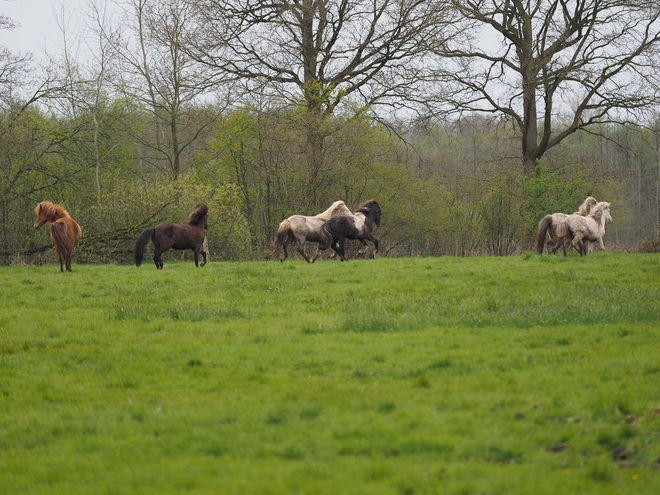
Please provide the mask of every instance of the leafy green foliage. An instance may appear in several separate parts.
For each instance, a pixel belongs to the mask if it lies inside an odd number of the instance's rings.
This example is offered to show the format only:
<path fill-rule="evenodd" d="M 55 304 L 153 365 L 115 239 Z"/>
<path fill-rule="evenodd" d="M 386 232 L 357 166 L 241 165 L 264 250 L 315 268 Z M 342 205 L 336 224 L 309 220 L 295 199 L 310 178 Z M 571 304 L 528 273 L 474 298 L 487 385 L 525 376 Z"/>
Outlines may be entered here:
<path fill-rule="evenodd" d="M 191 262 L 167 263 L 161 272 L 152 267 L 74 265 L 72 274 L 61 274 L 55 265 L 0 268 L 0 329 L 0 482 L 7 491 L 17 493 L 126 492 L 321 493 L 650 493 L 659 482 L 660 430 L 657 327 L 660 317 L 659 256 L 598 253 L 587 258 L 542 256 L 353 260 L 349 262 L 213 263 L 196 270 Z"/>
<path fill-rule="evenodd" d="M 595 195 L 592 184 L 587 184 L 577 168 L 564 167 L 557 170 L 551 170 L 539 162 L 535 168 L 533 178 L 521 178 L 521 187 L 525 205 L 525 217 L 527 221 L 527 227 L 530 232 L 535 232 L 539 221 L 543 216 L 557 212 L 572 214 L 576 209 L 576 205 L 580 205 L 589 195 Z"/>

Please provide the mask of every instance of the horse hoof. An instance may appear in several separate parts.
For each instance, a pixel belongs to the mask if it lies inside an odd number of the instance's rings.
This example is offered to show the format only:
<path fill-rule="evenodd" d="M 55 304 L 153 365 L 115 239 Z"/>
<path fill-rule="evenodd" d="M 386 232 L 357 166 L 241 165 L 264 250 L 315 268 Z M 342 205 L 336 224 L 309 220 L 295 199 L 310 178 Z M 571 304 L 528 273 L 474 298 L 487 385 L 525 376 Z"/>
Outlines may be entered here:
<path fill-rule="evenodd" d="M 200 267 L 203 267 L 206 263 L 205 262 L 201 262 L 200 265 Z"/>

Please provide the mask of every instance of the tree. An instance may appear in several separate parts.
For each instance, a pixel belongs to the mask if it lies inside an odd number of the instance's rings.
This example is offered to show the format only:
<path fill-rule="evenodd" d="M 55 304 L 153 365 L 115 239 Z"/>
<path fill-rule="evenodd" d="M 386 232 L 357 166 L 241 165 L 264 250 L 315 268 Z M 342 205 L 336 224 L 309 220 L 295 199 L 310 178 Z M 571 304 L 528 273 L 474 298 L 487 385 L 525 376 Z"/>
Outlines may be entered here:
<path fill-rule="evenodd" d="M 48 159 L 47 154 L 59 139 L 48 132 L 49 123 L 35 103 L 39 102 L 61 90 L 60 84 L 48 74 L 35 74 L 31 54 L 14 53 L 5 46 L 0 45 L 0 254 L 19 251 L 26 236 L 23 228 L 24 212 L 34 209 L 33 199 L 61 180 L 62 176 L 57 171 L 48 169 L 47 163 Z M 10 18 L 0 14 L 0 29 L 12 29 L 16 26 Z"/>
<path fill-rule="evenodd" d="M 308 201 L 315 204 L 323 182 L 324 148 L 328 130 L 323 124 L 346 101 L 359 102 L 360 108 L 386 102 L 398 104 L 402 95 L 413 90 L 421 70 L 415 62 L 424 50 L 417 40 L 426 36 L 441 38 L 442 27 L 448 19 L 443 16 L 442 1 L 414 0 L 276 0 L 272 2 L 255 2 L 251 0 L 194 0 L 197 23 L 190 38 L 194 56 L 221 76 L 229 76 L 245 82 L 249 88 L 264 84 L 276 95 L 291 103 L 301 103 L 306 111 L 306 158 L 308 169 Z"/>
<path fill-rule="evenodd" d="M 209 111 L 198 111 L 209 88 L 209 83 L 204 68 L 191 59 L 182 48 L 183 42 L 184 26 L 190 22 L 190 8 L 183 3 L 172 0 L 163 1 L 149 0 L 127 0 L 121 4 L 123 12 L 117 25 L 112 28 L 104 17 L 104 9 L 92 5 L 92 17 L 95 23 L 94 29 L 100 38 L 100 47 L 111 46 L 118 65 L 113 81 L 118 92 L 125 94 L 127 98 L 139 103 L 151 114 L 152 122 L 147 126 L 148 136 L 140 140 L 145 152 L 143 159 L 158 170 L 164 171 L 175 180 L 183 171 L 182 161 L 185 153 L 199 143 L 204 132 L 210 128 L 214 115 Z M 104 64 L 109 56 L 104 54 Z"/>
<path fill-rule="evenodd" d="M 522 155 L 526 173 L 531 176 L 537 159 L 572 133 L 605 122 L 641 121 L 643 112 L 658 102 L 657 48 L 660 42 L 660 7 L 655 0 L 452 0 L 453 6 L 464 19 L 455 26 L 462 37 L 428 46 L 434 53 L 452 62 L 441 74 L 443 82 L 449 85 L 451 97 L 447 98 L 453 110 L 495 113 L 514 123 L 520 134 Z"/>

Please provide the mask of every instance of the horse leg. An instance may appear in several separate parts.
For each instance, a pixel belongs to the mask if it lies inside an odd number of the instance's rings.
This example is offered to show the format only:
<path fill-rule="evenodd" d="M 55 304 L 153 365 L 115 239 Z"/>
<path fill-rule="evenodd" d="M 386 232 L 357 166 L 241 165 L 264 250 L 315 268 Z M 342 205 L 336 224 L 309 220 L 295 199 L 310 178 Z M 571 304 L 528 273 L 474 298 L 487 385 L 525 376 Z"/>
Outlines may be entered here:
<path fill-rule="evenodd" d="M 288 254 L 287 247 L 290 242 L 290 238 L 291 237 L 287 236 L 282 244 L 282 246 L 284 253 L 284 257 L 279 261 L 284 262 L 287 258 L 288 260 Z"/>
<path fill-rule="evenodd" d="M 64 272 L 64 267 L 63 265 L 64 261 L 64 257 L 60 250 L 57 248 L 56 247 L 57 256 L 58 254 L 58 259 L 60 266 L 61 272 Z"/>
<path fill-rule="evenodd" d="M 66 271 L 70 272 L 72 271 L 71 264 L 72 254 L 73 248 L 71 248 L 68 252 L 65 257 L 65 261 Z"/>
<path fill-rule="evenodd" d="M 302 239 L 298 239 L 297 249 L 298 251 L 305 260 L 309 263 L 311 262 L 308 256 L 305 254 L 304 249 L 304 240 Z"/>
<path fill-rule="evenodd" d="M 576 250 L 581 255 L 579 256 L 583 256 L 583 251 L 581 245 L 581 239 L 575 237 L 572 241 L 571 243 Z"/>
<path fill-rule="evenodd" d="M 200 266 L 204 267 L 203 266 L 207 263 L 207 252 L 204 250 L 200 250 L 200 254 L 202 255 L 203 261 L 202 261 Z"/>
<path fill-rule="evenodd" d="M 366 253 L 368 249 L 368 245 L 366 241 L 362 238 L 358 238 L 359 241 L 362 245 L 364 247 L 357 252 L 357 256 L 360 256 Z"/>
<path fill-rule="evenodd" d="M 161 258 L 161 254 L 160 250 L 156 249 L 154 251 L 154 255 L 153 259 L 155 263 L 157 269 L 163 269 L 163 263 Z"/>
<path fill-rule="evenodd" d="M 335 243 L 333 238 L 333 240 L 332 247 L 337 253 L 340 257 L 341 262 L 347 261 L 346 257 L 345 256 L 345 238 L 339 240 Z"/>
<path fill-rule="evenodd" d="M 196 267 L 199 267 L 198 259 L 199 257 L 199 250 L 196 246 L 196 248 L 193 248 L 192 250 L 194 254 L 194 259 Z"/>
<path fill-rule="evenodd" d="M 322 250 L 319 246 L 315 255 L 310 262 L 310 263 L 314 263 L 320 256 L 322 252 Z"/>
<path fill-rule="evenodd" d="M 374 237 L 370 234 L 367 234 L 362 237 L 374 243 L 374 251 L 372 255 L 372 258 L 376 258 L 376 254 L 378 253 L 379 243 L 379 241 Z M 362 241 L 366 246 L 366 241 L 365 243 L 363 239 Z"/>

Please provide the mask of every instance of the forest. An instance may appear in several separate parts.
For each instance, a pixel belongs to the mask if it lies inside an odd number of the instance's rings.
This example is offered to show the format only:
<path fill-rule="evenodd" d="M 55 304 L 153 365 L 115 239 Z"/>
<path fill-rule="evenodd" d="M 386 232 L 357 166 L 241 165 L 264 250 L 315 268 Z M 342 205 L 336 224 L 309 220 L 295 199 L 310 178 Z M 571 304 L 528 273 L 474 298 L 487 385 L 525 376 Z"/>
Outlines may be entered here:
<path fill-rule="evenodd" d="M 611 203 L 612 220 L 604 239 L 607 249 L 626 251 L 660 251 L 660 22 L 660 5 L 646 0 L 560 0 L 523 2 L 503 0 L 354 0 L 277 0 L 268 3 L 243 0 L 125 0 L 88 3 L 84 24 L 63 33 L 68 45 L 39 65 L 33 55 L 0 48 L 0 264 L 52 262 L 55 254 L 46 232 L 33 230 L 35 205 L 44 199 L 62 204 L 83 229 L 83 240 L 76 250 L 76 263 L 128 262 L 140 231 L 164 221 L 184 222 L 196 202 L 209 204 L 208 240 L 211 260 L 266 260 L 279 223 L 292 214 L 316 215 L 340 198 L 352 209 L 372 198 L 383 207 L 382 226 L 376 230 L 382 256 L 435 256 L 512 255 L 531 250 L 539 219 L 551 212 L 573 213 L 588 195 Z M 0 29 L 12 29 L 12 20 L 2 15 Z"/>

